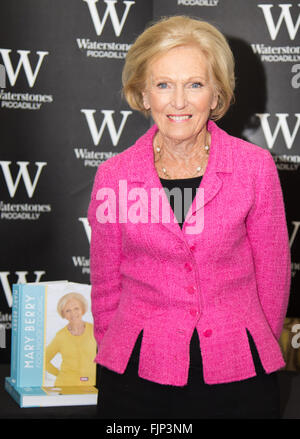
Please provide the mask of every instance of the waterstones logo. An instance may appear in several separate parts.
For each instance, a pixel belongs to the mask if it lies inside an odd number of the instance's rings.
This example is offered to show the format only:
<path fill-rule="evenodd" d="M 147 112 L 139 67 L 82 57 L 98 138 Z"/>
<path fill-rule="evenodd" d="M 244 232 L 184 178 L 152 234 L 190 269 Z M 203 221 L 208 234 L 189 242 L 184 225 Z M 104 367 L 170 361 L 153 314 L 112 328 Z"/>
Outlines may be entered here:
<path fill-rule="evenodd" d="M 73 264 L 76 269 L 80 270 L 81 274 L 90 274 L 90 259 L 85 256 L 72 256 L 72 258 Z M 87 218 L 86 217 L 82 217 L 78 219 L 82 224 L 85 233 L 88 241 L 88 244 L 90 244 L 91 238 L 91 229 Z"/>
<path fill-rule="evenodd" d="M 0 48 L 0 54 L 2 58 L 4 66 L 2 66 L 6 73 L 10 87 L 15 87 L 22 71 L 23 72 L 27 81 L 29 88 L 33 88 L 36 82 L 43 62 L 45 58 L 50 52 L 45 51 L 37 51 L 36 55 L 38 59 L 34 67 L 32 66 L 33 62 L 29 60 L 29 55 L 31 55 L 31 51 L 27 50 L 16 50 L 17 55 L 9 49 Z M 0 98 L 1 108 L 12 109 L 35 110 L 39 110 L 44 103 L 49 103 L 53 102 L 53 96 L 51 95 L 37 94 L 25 92 L 15 93 L 10 91 L 6 92 L 2 90 L 0 94 Z M 14 68 L 12 60 L 18 55 L 17 65 Z M 2 80 L 3 78 L 3 72 L 2 74 Z"/>
<path fill-rule="evenodd" d="M 38 60 L 35 67 L 34 72 L 29 59 L 30 50 L 17 50 L 19 57 L 18 64 L 14 70 L 11 60 L 11 49 L 6 49 L 0 48 L 0 53 L 2 57 L 8 78 L 11 86 L 15 85 L 21 70 L 23 68 L 27 79 L 28 85 L 32 88 L 35 84 L 38 75 L 43 61 L 45 57 L 50 52 L 42 51 L 37 51 Z"/>
<path fill-rule="evenodd" d="M 116 9 L 117 0 L 106 0 L 102 1 L 107 5 L 101 21 L 101 19 L 96 5 L 98 2 L 98 0 L 83 0 L 88 6 L 95 29 L 97 35 L 100 37 L 109 16 L 116 36 L 119 37 L 122 31 L 128 15 L 131 8 L 135 3 L 135 1 L 122 1 L 123 5 L 125 8 L 121 17 L 121 19 L 119 19 Z"/>
<path fill-rule="evenodd" d="M 292 231 L 290 238 L 290 247 L 297 246 L 295 245 L 299 244 L 300 228 L 300 221 L 292 221 L 293 228 Z M 291 267 L 291 271 L 292 277 L 295 277 L 300 271 L 300 263 L 299 263 L 292 261 Z"/>
<path fill-rule="evenodd" d="M 289 155 L 284 154 L 280 155 L 276 155 L 274 158 L 275 163 L 278 170 L 285 171 L 296 171 L 299 169 L 300 163 L 300 156 L 298 155 Z"/>
<path fill-rule="evenodd" d="M 285 47 L 276 46 L 276 47 L 268 45 L 262 44 L 251 44 L 252 49 L 254 53 L 259 55 L 262 62 L 296 62 L 300 61 L 300 46 L 283 46 Z"/>
<path fill-rule="evenodd" d="M 30 175 L 28 169 L 29 162 L 25 162 L 21 161 L 17 162 L 18 168 L 18 173 L 14 180 L 10 166 L 12 162 L 8 161 L 0 161 L 0 168 L 1 166 L 3 176 L 10 198 L 14 198 L 19 187 L 21 181 L 23 182 L 28 198 L 33 198 L 43 167 L 48 164 L 45 162 L 35 162 L 37 170 L 33 179 Z M 36 220 L 40 218 L 41 213 L 47 213 L 51 212 L 51 206 L 47 204 L 35 204 L 27 203 L 17 204 L 0 201 L 0 219 L 13 220 Z"/>
<path fill-rule="evenodd" d="M 97 167 L 102 163 L 113 156 L 118 154 L 119 153 L 114 153 L 110 151 L 108 152 L 103 152 L 91 151 L 86 148 L 74 148 L 75 157 L 80 160 L 82 160 L 84 166 L 87 167 Z"/>
<path fill-rule="evenodd" d="M 300 221 L 293 221 L 292 223 L 294 227 L 290 239 L 290 247 L 292 248 L 293 245 L 295 241 L 297 236 L 299 236 L 300 228 Z"/>
<path fill-rule="evenodd" d="M 105 7 L 105 11 L 102 6 L 97 6 L 99 0 L 82 0 L 87 4 L 97 37 L 100 37 L 104 29 L 110 21 L 116 37 L 120 37 L 131 9 L 135 2 L 136 1 L 127 1 L 119 2 L 116 0 L 104 0 L 101 4 Z M 92 41 L 88 38 L 77 38 L 77 45 L 79 49 L 85 53 L 87 57 L 98 58 L 124 59 L 131 45 L 129 44 L 118 41 L 102 42 L 96 41 Z"/>
<path fill-rule="evenodd" d="M 258 4 L 257 6 L 261 9 L 271 40 L 277 40 L 278 35 L 283 36 L 284 34 L 283 28 L 287 29 L 285 35 L 288 35 L 291 41 L 295 41 L 300 24 L 300 15 L 299 11 L 296 7 L 289 3 L 290 4 L 280 4 L 274 9 L 274 4 Z M 296 62 L 300 61 L 300 49 L 299 45 L 295 46 L 277 46 L 261 44 L 251 44 L 252 50 L 260 56 L 262 62 Z M 298 11 L 298 17 L 295 16 Z M 277 16 L 277 22 L 274 17 Z M 299 8 L 300 4 L 296 5 Z"/>
<path fill-rule="evenodd" d="M 18 204 L 6 203 L 0 200 L 0 219 L 5 220 L 38 220 L 42 213 L 51 213 L 51 205 L 47 204 L 30 204 L 26 203 Z"/>
<path fill-rule="evenodd" d="M 4 92 L 2 89 L 0 92 L 0 98 L 1 108 L 11 109 L 34 110 L 40 110 L 44 103 L 52 103 L 53 99 L 52 95 L 33 94 L 27 93 L 20 93 Z"/>
<path fill-rule="evenodd" d="M 293 20 L 290 8 L 292 8 L 293 4 L 279 4 L 277 7 L 281 9 L 279 17 L 276 24 L 273 16 L 273 12 L 272 12 L 274 5 L 270 4 L 258 4 L 257 6 L 262 10 L 269 33 L 272 40 L 275 40 L 284 22 L 289 36 L 291 40 L 294 40 L 298 31 L 300 23 L 300 14 L 298 9 L 298 16 L 295 21 Z M 300 4 L 296 5 L 299 9 Z"/>
<path fill-rule="evenodd" d="M 287 150 L 291 150 L 298 136 L 300 125 L 300 113 L 296 113 L 295 116 L 296 120 L 293 125 L 289 118 L 289 113 L 276 113 L 277 122 L 272 121 L 273 117 L 269 122 L 270 114 L 268 113 L 263 113 L 261 114 L 257 114 L 260 120 L 262 130 L 266 141 L 267 147 L 271 150 L 278 141 L 284 140 Z M 300 156 L 293 154 L 275 154 L 274 159 L 277 169 L 283 171 L 297 171 L 300 167 Z"/>
<path fill-rule="evenodd" d="M 90 260 L 84 256 L 72 256 L 72 259 L 74 267 L 75 267 L 81 271 L 81 274 L 90 274 Z"/>
<path fill-rule="evenodd" d="M 101 140 L 105 128 L 107 128 L 109 132 L 111 140 L 114 146 L 117 146 L 121 135 L 123 131 L 128 118 L 133 112 L 131 111 L 121 111 L 122 119 L 118 129 L 116 127 L 113 116 L 116 112 L 113 110 L 102 110 L 101 112 L 104 116 L 99 129 L 98 129 L 96 124 L 94 115 L 97 110 L 83 109 L 81 111 L 85 116 L 94 145 L 98 146 Z"/>
<path fill-rule="evenodd" d="M 82 109 L 81 112 L 84 116 L 94 146 L 98 146 L 104 133 L 107 132 L 111 140 L 112 146 L 117 146 L 124 130 L 129 116 L 134 112 L 131 111 L 120 111 L 121 119 L 115 115 L 115 110 L 100 110 L 103 116 L 99 126 L 98 127 L 95 118 L 97 111 L 93 109 Z M 117 154 L 117 152 L 106 152 L 92 151 L 85 147 L 74 148 L 75 157 L 79 160 L 82 160 L 85 167 L 96 167 L 109 158 Z M 117 117 L 121 121 L 116 122 Z"/>
<path fill-rule="evenodd" d="M 11 329 L 12 323 L 12 317 L 11 313 L 4 313 L 0 312 L 0 327 L 1 327 L 5 330 L 3 331 L 9 330 Z"/>
<path fill-rule="evenodd" d="M 26 189 L 28 197 L 31 198 L 34 194 L 36 187 L 42 171 L 43 167 L 48 164 L 45 162 L 35 162 L 36 167 L 38 168 L 35 175 L 33 182 L 29 174 L 28 168 L 29 162 L 25 161 L 18 161 L 17 163 L 19 170 L 15 181 L 13 181 L 12 173 L 10 169 L 11 161 L 0 161 L 0 165 L 2 169 L 3 174 L 9 194 L 11 198 L 14 198 L 16 192 L 20 182 L 22 180 Z"/>
<path fill-rule="evenodd" d="M 12 292 L 9 281 L 8 277 L 11 273 L 7 271 L 8 272 L 0 272 L 0 281 L 7 303 L 10 308 L 12 307 Z M 17 281 L 13 283 L 27 283 L 27 279 L 28 271 L 18 271 L 14 273 L 17 277 Z M 34 271 L 35 276 L 35 280 L 32 282 L 39 282 L 41 281 L 41 277 L 47 272 L 44 271 Z"/>
<path fill-rule="evenodd" d="M 77 38 L 77 44 L 79 49 L 85 51 L 87 57 L 98 58 L 124 59 L 128 51 L 132 44 L 123 43 L 109 42 L 104 42 L 90 41 L 90 39 Z"/>
<path fill-rule="evenodd" d="M 270 113 L 267 113 L 255 114 L 259 117 L 261 125 L 265 138 L 268 148 L 272 149 L 276 141 L 278 136 L 281 134 L 285 142 L 286 148 L 290 150 L 292 148 L 300 127 L 300 113 L 294 113 L 296 120 L 292 129 L 290 129 L 291 122 L 288 123 L 287 119 L 291 116 L 287 113 L 276 113 L 277 123 L 272 132 L 269 122 Z"/>
<path fill-rule="evenodd" d="M 1 65 L 0 63 L 0 88 L 5 88 L 6 86 L 6 78 L 5 69 L 4 65 Z"/>

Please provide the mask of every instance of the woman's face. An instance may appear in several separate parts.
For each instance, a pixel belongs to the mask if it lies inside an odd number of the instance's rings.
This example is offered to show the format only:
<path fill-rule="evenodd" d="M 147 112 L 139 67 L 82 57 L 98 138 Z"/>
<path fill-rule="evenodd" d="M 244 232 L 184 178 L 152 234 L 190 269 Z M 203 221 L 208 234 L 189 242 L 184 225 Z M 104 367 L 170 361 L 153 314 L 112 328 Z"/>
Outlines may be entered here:
<path fill-rule="evenodd" d="M 68 301 L 63 309 L 63 316 L 71 323 L 75 323 L 80 322 L 82 318 L 83 312 L 81 304 L 78 300 L 74 299 L 73 299 L 68 300 Z"/>
<path fill-rule="evenodd" d="M 209 117 L 210 111 L 216 107 L 218 99 L 217 93 L 209 73 L 208 64 L 202 52 L 195 46 L 180 46 L 170 50 L 150 63 L 147 74 L 146 83 L 146 88 L 143 94 L 144 107 L 151 110 L 152 116 L 162 135 L 177 142 L 179 142 L 191 139 L 199 134 L 205 125 Z"/>

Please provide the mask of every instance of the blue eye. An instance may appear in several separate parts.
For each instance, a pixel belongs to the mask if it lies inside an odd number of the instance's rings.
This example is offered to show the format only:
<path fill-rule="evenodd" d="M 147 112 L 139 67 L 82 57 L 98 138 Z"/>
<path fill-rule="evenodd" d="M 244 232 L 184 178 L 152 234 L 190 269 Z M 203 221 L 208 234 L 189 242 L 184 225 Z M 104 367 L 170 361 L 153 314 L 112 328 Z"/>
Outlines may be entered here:
<path fill-rule="evenodd" d="M 160 83 L 156 85 L 158 86 L 157 87 L 161 89 L 166 89 L 167 87 L 167 83 Z"/>
<path fill-rule="evenodd" d="M 194 88 L 201 88 L 202 86 L 203 85 L 199 82 L 196 82 L 192 84 L 191 87 Z"/>

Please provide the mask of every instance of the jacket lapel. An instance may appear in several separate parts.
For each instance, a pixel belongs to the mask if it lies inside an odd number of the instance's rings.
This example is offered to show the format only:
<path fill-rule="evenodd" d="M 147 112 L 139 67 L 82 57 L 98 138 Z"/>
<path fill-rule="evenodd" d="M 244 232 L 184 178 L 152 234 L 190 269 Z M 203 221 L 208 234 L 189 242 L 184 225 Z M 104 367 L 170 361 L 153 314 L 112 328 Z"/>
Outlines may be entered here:
<path fill-rule="evenodd" d="M 153 143 L 153 139 L 158 129 L 154 124 L 137 142 L 134 146 L 136 148 L 135 152 L 132 156 L 132 160 L 129 166 L 129 181 L 137 187 L 141 187 L 146 190 L 148 197 L 148 203 L 146 207 L 145 201 L 142 196 L 140 201 L 145 207 L 150 208 L 151 193 L 151 189 L 156 188 L 160 189 L 162 203 L 169 208 L 168 217 L 170 221 L 163 221 L 161 208 L 157 211 L 151 208 L 151 214 L 154 221 L 164 225 L 173 233 L 181 239 L 185 240 L 184 225 L 182 231 L 177 222 L 173 210 L 170 205 L 166 194 L 162 186 L 154 164 Z M 232 172 L 232 150 L 228 135 L 213 122 L 209 120 L 208 129 L 211 134 L 211 144 L 208 164 L 200 185 L 200 190 L 198 190 L 192 204 L 189 209 L 185 219 L 185 224 L 190 219 L 192 215 L 202 208 L 215 197 L 222 187 L 222 179 L 219 174 L 225 172 Z"/>
<path fill-rule="evenodd" d="M 186 221 L 201 208 L 202 208 L 216 196 L 221 189 L 223 181 L 221 175 L 223 173 L 232 173 L 232 149 L 229 135 L 218 127 L 214 122 L 210 121 L 208 123 L 208 130 L 211 134 L 211 144 L 209 157 L 207 167 L 200 184 L 200 189 L 203 191 L 198 191 L 186 216 Z"/>

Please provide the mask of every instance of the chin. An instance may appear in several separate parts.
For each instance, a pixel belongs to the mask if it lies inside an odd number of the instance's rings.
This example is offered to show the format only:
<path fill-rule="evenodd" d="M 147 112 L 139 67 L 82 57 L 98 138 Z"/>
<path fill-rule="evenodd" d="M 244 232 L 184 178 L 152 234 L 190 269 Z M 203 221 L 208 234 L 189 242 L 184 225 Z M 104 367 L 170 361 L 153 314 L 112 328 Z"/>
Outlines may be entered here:
<path fill-rule="evenodd" d="M 191 132 L 190 130 L 184 130 L 176 129 L 175 127 L 175 129 L 168 131 L 169 132 L 165 135 L 171 139 L 178 141 L 183 141 L 195 136 L 195 132 Z"/>

